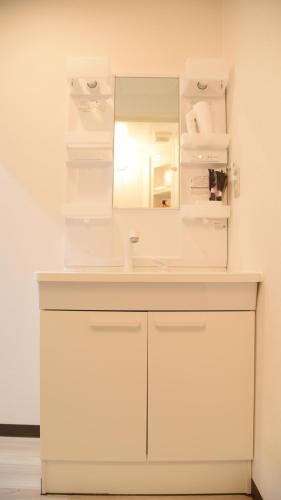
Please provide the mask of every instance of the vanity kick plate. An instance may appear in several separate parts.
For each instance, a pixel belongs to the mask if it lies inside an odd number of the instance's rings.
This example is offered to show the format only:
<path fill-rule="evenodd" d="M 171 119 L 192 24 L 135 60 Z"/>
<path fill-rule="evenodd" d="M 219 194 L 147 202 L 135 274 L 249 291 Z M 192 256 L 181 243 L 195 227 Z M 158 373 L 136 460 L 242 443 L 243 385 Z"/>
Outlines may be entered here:
<path fill-rule="evenodd" d="M 111 464 L 87 462 L 43 462 L 43 476 L 42 493 L 65 493 L 70 491 L 80 494 L 130 494 L 155 495 L 196 494 L 207 494 L 234 493 L 249 494 L 251 489 L 251 461 L 226 462 L 168 463 L 117 463 Z"/>

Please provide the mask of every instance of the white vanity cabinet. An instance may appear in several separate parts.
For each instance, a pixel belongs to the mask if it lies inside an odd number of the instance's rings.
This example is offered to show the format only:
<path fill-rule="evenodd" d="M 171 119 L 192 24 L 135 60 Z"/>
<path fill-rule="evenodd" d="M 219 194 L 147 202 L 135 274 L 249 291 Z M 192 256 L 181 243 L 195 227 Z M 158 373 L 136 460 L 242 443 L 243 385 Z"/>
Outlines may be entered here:
<path fill-rule="evenodd" d="M 253 455 L 254 362 L 254 341 L 257 276 L 244 277 L 241 284 L 233 275 L 231 284 L 218 273 L 205 278 L 188 275 L 166 275 L 167 283 L 163 283 L 163 276 L 140 276 L 137 284 L 132 275 L 103 276 L 63 273 L 52 276 L 42 272 L 38 275 L 41 315 L 41 433 L 42 493 L 190 494 L 201 493 L 246 493 L 250 492 L 251 462 Z"/>
<path fill-rule="evenodd" d="M 149 313 L 148 384 L 148 457 L 154 461 L 202 461 L 225 460 L 251 460 L 253 455 L 253 398 L 254 376 L 254 312 L 179 312 Z"/>
<path fill-rule="evenodd" d="M 41 318 L 41 415 L 42 457 L 46 460 L 139 461 L 146 460 L 146 449 L 147 335 L 147 319 L 145 313 L 129 312 L 42 311 Z"/>

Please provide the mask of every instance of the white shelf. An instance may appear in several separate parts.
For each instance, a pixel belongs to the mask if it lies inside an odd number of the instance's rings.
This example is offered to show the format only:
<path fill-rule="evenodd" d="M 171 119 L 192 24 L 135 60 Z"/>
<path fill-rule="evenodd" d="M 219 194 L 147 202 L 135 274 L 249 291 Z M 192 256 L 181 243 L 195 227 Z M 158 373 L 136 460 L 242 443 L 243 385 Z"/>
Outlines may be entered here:
<path fill-rule="evenodd" d="M 101 143 L 100 144 L 94 143 L 69 143 L 66 145 L 67 149 L 89 149 L 108 150 L 112 150 L 113 148 L 111 144 Z"/>
<path fill-rule="evenodd" d="M 192 134 L 184 133 L 181 137 L 181 165 L 212 163 L 227 164 L 228 157 L 227 152 L 227 147 L 228 149 L 230 139 L 229 134 L 224 133 L 202 134 Z"/>
<path fill-rule="evenodd" d="M 111 144 L 101 143 L 100 144 L 94 143 L 88 143 L 68 143 L 66 146 L 68 153 L 68 162 L 81 162 L 79 161 L 88 162 L 92 162 L 93 165 L 97 161 L 102 165 L 108 164 L 112 164 L 113 158 L 113 148 Z"/>
<path fill-rule="evenodd" d="M 66 132 L 65 139 L 66 144 L 88 144 L 86 145 L 93 144 L 104 145 L 112 148 L 113 140 L 113 134 L 111 131 L 105 130 L 88 131 L 79 129 L 80 130 Z"/>
<path fill-rule="evenodd" d="M 171 191 L 171 186 L 161 186 L 158 188 L 154 188 L 153 193 L 155 195 L 166 193 L 170 193 Z"/>
<path fill-rule="evenodd" d="M 99 143 L 95 142 L 72 142 L 74 143 L 69 143 L 66 145 L 67 149 L 112 149 L 112 144 L 111 144 L 104 142 Z"/>
<path fill-rule="evenodd" d="M 112 92 L 109 93 L 97 94 L 96 94 L 74 93 L 76 94 L 72 93 L 70 94 L 73 99 L 76 100 L 95 101 L 107 100 L 108 99 L 113 97 Z"/>
<path fill-rule="evenodd" d="M 217 201 L 208 201 L 210 202 L 181 205 L 181 215 L 183 219 L 228 219 L 230 216 L 230 205 L 225 205 L 221 202 Z"/>
<path fill-rule="evenodd" d="M 214 151 L 227 149 L 229 146 L 230 138 L 229 134 L 225 133 L 212 133 L 208 134 L 198 133 L 194 134 L 184 133 L 181 136 L 181 148 L 186 149 L 197 150 L 206 149 Z"/>
<path fill-rule="evenodd" d="M 227 150 L 213 150 L 209 149 L 205 150 L 195 150 L 189 149 L 191 150 L 181 148 L 180 161 L 181 165 L 200 165 L 215 164 L 226 165 L 228 161 L 228 157 Z"/>
<path fill-rule="evenodd" d="M 113 160 L 113 137 L 111 132 L 105 131 L 93 131 L 89 132 L 73 131 L 66 134 L 65 140 L 68 153 L 68 157 L 67 161 L 73 166 L 73 162 L 89 162 L 89 165 L 93 166 L 95 162 L 99 162 L 101 166 L 109 165 Z"/>
<path fill-rule="evenodd" d="M 112 209 L 106 211 L 101 208 L 103 207 L 98 207 L 95 205 L 80 203 L 65 203 L 62 210 L 63 216 L 67 219 L 91 220 L 112 219 Z"/>
<path fill-rule="evenodd" d="M 108 160 L 96 159 L 98 160 L 92 159 L 73 159 L 71 160 L 67 160 L 66 162 L 66 166 L 71 168 L 75 167 L 76 168 L 96 168 L 100 167 L 107 168 L 113 168 L 113 164 L 112 160 Z"/>

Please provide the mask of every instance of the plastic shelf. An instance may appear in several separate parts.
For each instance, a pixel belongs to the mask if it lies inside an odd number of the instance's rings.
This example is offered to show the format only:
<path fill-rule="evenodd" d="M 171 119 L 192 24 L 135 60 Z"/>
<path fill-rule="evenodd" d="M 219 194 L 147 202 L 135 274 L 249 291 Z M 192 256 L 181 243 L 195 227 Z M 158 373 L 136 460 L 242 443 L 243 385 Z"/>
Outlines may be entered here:
<path fill-rule="evenodd" d="M 204 220 L 213 219 L 228 219 L 230 216 L 230 205 L 226 205 L 221 202 L 213 201 L 208 201 L 210 202 L 202 203 L 188 204 L 181 206 L 181 215 L 183 219 L 206 219 Z"/>
<path fill-rule="evenodd" d="M 66 166 L 72 168 L 97 168 L 101 167 L 108 168 L 113 168 L 113 164 L 112 160 L 92 159 L 74 159 L 70 160 L 66 160 Z"/>
<path fill-rule="evenodd" d="M 230 140 L 230 135 L 226 133 L 213 133 L 207 134 L 199 133 L 195 134 L 183 133 L 181 136 L 181 145 L 182 149 L 201 150 L 206 149 L 215 151 L 218 150 L 224 150 L 228 148 Z"/>
<path fill-rule="evenodd" d="M 62 210 L 63 216 L 67 219 L 91 220 L 112 219 L 112 210 L 105 210 L 101 207 L 97 207 L 96 205 L 92 205 L 79 203 L 65 203 Z"/>
<path fill-rule="evenodd" d="M 227 165 L 228 161 L 228 157 L 227 150 L 195 150 L 189 149 L 191 150 L 181 148 L 180 161 L 181 165 L 203 165 L 214 164 Z"/>
<path fill-rule="evenodd" d="M 68 154 L 67 162 L 92 162 L 92 165 L 97 164 L 97 161 L 100 165 L 112 164 L 113 158 L 113 149 L 112 144 L 100 143 L 102 144 L 92 143 L 68 143 L 66 146 Z"/>
<path fill-rule="evenodd" d="M 99 101 L 106 100 L 113 97 L 112 91 L 107 93 L 97 94 L 96 95 L 92 94 L 78 93 L 71 93 L 70 95 L 72 99 L 76 100 L 95 101 Z"/>

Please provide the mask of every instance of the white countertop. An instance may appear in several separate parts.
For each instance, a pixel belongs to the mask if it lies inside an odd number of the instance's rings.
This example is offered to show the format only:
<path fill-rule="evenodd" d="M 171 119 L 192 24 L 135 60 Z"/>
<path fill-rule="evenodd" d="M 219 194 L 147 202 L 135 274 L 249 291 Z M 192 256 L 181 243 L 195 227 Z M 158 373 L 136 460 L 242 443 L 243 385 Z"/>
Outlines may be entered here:
<path fill-rule="evenodd" d="M 79 283 L 157 283 L 253 283 L 262 282 L 262 273 L 258 272 L 237 272 L 215 271 L 175 271 L 169 270 L 165 272 L 144 272 L 138 271 L 130 273 L 124 273 L 120 271 L 98 272 L 82 271 L 37 272 L 35 275 L 37 282 L 51 282 L 62 283 L 66 282 Z"/>

